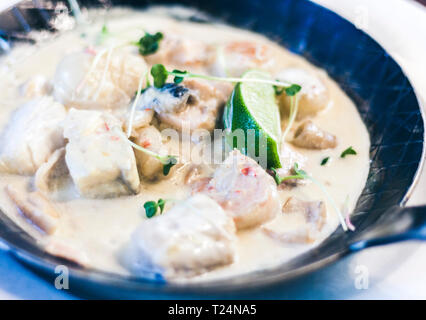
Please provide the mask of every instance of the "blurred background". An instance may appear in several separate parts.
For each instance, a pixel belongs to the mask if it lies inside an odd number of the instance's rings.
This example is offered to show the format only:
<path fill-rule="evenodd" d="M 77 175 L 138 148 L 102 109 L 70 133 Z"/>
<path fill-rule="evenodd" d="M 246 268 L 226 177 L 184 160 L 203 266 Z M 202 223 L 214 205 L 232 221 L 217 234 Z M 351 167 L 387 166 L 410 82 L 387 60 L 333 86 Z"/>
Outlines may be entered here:
<path fill-rule="evenodd" d="M 407 242 L 378 248 L 373 248 L 345 258 L 333 265 L 300 280 L 294 281 L 283 289 L 277 289 L 260 292 L 251 298 L 300 299 L 426 299 L 426 278 L 423 273 L 426 268 L 426 245 L 419 242 Z M 373 37 L 400 65 L 410 80 L 421 101 L 422 107 L 426 106 L 426 30 L 426 0 L 311 0 L 339 14 Z M 46 282 L 14 260 L 7 252 L 7 247 L 0 251 L 0 299 L 77 299 L 80 298 L 64 290 L 57 290 L 52 283 Z M 418 183 L 407 205 L 426 204 L 426 170 L 423 170 Z M 0 12 L 19 1 L 12 0 L 0 0 Z M 359 277 L 361 273 L 368 275 L 368 281 L 359 286 Z"/>

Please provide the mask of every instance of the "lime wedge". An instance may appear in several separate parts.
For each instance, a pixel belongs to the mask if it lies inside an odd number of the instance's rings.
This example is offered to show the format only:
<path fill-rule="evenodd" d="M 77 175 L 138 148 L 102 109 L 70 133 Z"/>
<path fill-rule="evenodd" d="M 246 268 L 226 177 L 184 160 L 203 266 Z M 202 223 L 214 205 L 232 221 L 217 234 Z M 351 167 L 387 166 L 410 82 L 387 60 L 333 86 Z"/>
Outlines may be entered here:
<path fill-rule="evenodd" d="M 280 116 L 279 109 L 275 99 L 275 92 L 272 85 L 253 82 L 240 82 L 235 87 L 224 111 L 224 128 L 233 131 L 237 129 L 243 129 L 246 134 L 248 129 L 254 129 L 256 133 L 256 138 L 261 135 L 266 136 L 266 146 L 259 145 L 259 139 L 255 140 L 255 154 L 252 154 L 246 144 L 244 148 L 239 148 L 234 140 L 232 141 L 233 147 L 240 149 L 241 152 L 256 159 L 259 154 L 259 148 L 267 147 L 267 168 L 281 168 L 279 154 L 281 135 Z M 249 70 L 243 75 L 243 79 L 265 79 L 272 80 L 268 73 L 256 70 Z"/>

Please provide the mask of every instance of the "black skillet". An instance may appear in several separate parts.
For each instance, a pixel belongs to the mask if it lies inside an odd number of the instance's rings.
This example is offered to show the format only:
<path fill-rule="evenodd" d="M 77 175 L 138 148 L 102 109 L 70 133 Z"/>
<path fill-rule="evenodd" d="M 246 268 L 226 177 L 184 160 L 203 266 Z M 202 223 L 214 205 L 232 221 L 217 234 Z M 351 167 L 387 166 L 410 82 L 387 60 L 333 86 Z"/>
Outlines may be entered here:
<path fill-rule="evenodd" d="M 367 183 L 357 204 L 352 220 L 356 228 L 355 232 L 344 232 L 339 228 L 319 246 L 289 262 L 267 271 L 259 271 L 225 280 L 187 285 L 171 284 L 158 280 L 126 277 L 80 267 L 43 252 L 30 237 L 0 212 L 0 238 L 9 248 L 10 253 L 26 264 L 51 278 L 56 265 L 64 264 L 70 267 L 70 285 L 78 291 L 101 297 L 126 297 L 137 298 L 147 294 L 151 297 L 167 296 L 180 297 L 199 297 L 203 294 L 231 294 L 279 284 L 314 271 L 350 253 L 372 246 L 413 239 L 426 239 L 426 207 L 403 207 L 415 184 L 423 160 L 424 144 L 424 130 L 422 112 L 413 89 L 400 67 L 374 40 L 345 20 L 330 11 L 305 0 L 237 0 L 193 1 L 185 0 L 178 3 L 199 9 L 204 12 L 187 18 L 193 22 L 206 23 L 212 19 L 264 34 L 327 71 L 355 102 L 371 136 L 371 167 Z M 35 1 L 24 1 L 0 14 L 0 49 L 21 41 L 33 41 L 25 34 L 32 29 L 43 29 L 55 33 L 50 19 L 64 12 L 64 1 Z M 82 7 L 125 5 L 141 8 L 151 4 L 177 4 L 173 1 L 89 1 L 78 0 Z"/>

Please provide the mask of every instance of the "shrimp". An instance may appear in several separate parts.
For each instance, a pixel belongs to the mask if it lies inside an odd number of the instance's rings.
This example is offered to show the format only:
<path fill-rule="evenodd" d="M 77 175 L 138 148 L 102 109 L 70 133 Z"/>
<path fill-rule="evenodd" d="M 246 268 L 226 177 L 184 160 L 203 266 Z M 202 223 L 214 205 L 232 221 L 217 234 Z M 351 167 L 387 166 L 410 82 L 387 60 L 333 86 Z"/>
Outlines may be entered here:
<path fill-rule="evenodd" d="M 210 66 L 210 71 L 215 75 L 225 77 L 239 77 L 246 71 L 250 69 L 268 69 L 275 63 L 270 49 L 267 45 L 259 43 L 247 41 L 233 41 L 222 47 L 217 48 L 213 61 Z"/>
<path fill-rule="evenodd" d="M 241 154 L 238 150 L 233 150 L 229 155 L 222 165 L 217 168 L 211 180 L 207 181 L 204 186 L 196 185 L 197 191 L 204 193 L 216 200 L 233 219 L 238 229 L 254 227 L 271 219 L 279 212 L 280 204 L 276 184 L 271 176 L 259 165 L 253 160 Z"/>
<path fill-rule="evenodd" d="M 298 94 L 299 98 L 299 106 L 297 116 L 297 120 L 315 116 L 319 112 L 325 109 L 328 105 L 330 101 L 330 96 L 329 91 L 325 84 L 316 76 L 303 69 L 295 68 L 288 68 L 275 75 L 278 80 L 297 84 L 301 86 L 301 90 Z M 289 114 L 291 104 L 290 97 L 281 93 L 279 101 L 280 106 L 285 114 Z"/>
<path fill-rule="evenodd" d="M 171 66 L 175 66 L 177 68 L 191 68 L 202 67 L 209 63 L 211 59 L 213 51 L 211 46 L 203 42 L 192 39 L 187 39 L 168 35 L 165 39 L 160 42 L 159 50 L 154 54 L 146 56 L 146 59 L 149 64 L 154 64 L 159 63 Z"/>
<path fill-rule="evenodd" d="M 137 138 L 135 142 L 139 145 L 145 148 L 158 154 L 165 155 L 169 152 L 163 144 L 161 134 L 154 126 L 149 126 L 143 128 L 137 132 L 138 134 Z M 142 176 L 149 180 L 154 180 L 161 171 L 162 173 L 163 164 L 157 159 L 138 150 L 135 150 L 136 161 L 137 161 L 139 172 Z"/>

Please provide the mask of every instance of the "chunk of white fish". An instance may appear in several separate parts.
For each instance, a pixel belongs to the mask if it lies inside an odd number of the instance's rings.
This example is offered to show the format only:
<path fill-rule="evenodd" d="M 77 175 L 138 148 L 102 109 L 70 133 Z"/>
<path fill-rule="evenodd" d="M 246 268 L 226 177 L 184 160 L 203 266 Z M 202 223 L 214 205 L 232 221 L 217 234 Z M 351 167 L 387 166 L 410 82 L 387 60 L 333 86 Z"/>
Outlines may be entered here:
<path fill-rule="evenodd" d="M 20 106 L 13 114 L 0 139 L 0 171 L 17 174 L 29 175 L 34 174 L 39 167 L 46 161 L 55 150 L 61 147 L 65 144 L 61 122 L 66 118 L 66 111 L 63 105 L 55 101 L 50 97 L 42 97 L 31 100 Z"/>
<path fill-rule="evenodd" d="M 65 160 L 72 178 L 81 195 L 92 198 L 104 198 L 137 193 L 140 183 L 134 152 L 121 128 L 121 123 L 110 114 L 97 111 L 71 109 L 64 123 L 64 136 L 70 141 L 66 146 Z"/>
<path fill-rule="evenodd" d="M 215 201 L 204 195 L 198 194 L 184 201 L 178 203 L 167 212 L 159 216 L 155 216 L 141 223 L 132 235 L 130 241 L 123 254 L 123 260 L 127 267 L 136 275 L 142 275 L 153 272 L 162 274 L 166 277 L 183 276 L 190 276 L 202 273 L 216 267 L 232 263 L 235 258 L 235 250 L 234 246 L 235 236 L 235 226 L 233 221 Z"/>

